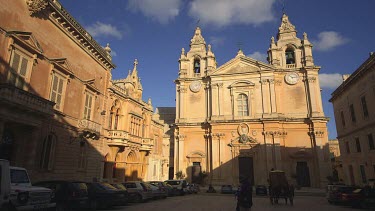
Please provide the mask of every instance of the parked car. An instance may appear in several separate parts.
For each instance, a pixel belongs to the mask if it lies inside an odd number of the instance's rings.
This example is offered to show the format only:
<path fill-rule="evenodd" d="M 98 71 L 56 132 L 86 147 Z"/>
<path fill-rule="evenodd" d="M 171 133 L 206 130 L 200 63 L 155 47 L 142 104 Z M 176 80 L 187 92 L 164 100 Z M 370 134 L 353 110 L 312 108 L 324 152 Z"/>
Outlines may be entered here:
<path fill-rule="evenodd" d="M 0 210 L 33 210 L 47 208 L 55 208 L 56 203 L 52 202 L 53 195 L 53 191 L 47 188 L 41 187 L 32 186 L 26 169 L 21 167 L 16 167 L 10 166 L 8 160 L 0 159 Z"/>
<path fill-rule="evenodd" d="M 165 191 L 167 194 L 167 196 L 172 196 L 177 194 L 173 191 L 173 187 L 171 185 L 164 183 L 166 182 L 160 181 L 150 181 L 147 183 L 151 183 L 150 184 L 158 187 L 164 190 L 165 190 Z"/>
<path fill-rule="evenodd" d="M 148 200 L 153 198 L 152 191 L 152 190 L 148 185 L 143 182 L 139 181 L 128 181 L 124 183 L 122 183 L 127 189 L 130 195 L 130 201 L 133 202 L 139 203 L 140 202 L 144 202 Z"/>
<path fill-rule="evenodd" d="M 147 186 L 148 184 L 152 190 L 153 199 L 161 199 L 159 198 L 165 199 L 167 196 L 167 191 L 164 189 L 158 186 L 156 186 L 148 182 L 146 182 Z"/>
<path fill-rule="evenodd" d="M 179 193 L 179 195 L 183 195 L 187 193 L 187 181 L 185 180 L 166 180 L 165 182 L 170 185 L 175 189 L 173 190 Z"/>
<path fill-rule="evenodd" d="M 88 187 L 89 203 L 89 208 L 93 209 L 102 208 L 106 208 L 111 207 L 116 205 L 120 205 L 126 201 L 127 201 L 127 196 L 123 191 L 119 190 L 108 183 L 92 182 L 94 183 L 86 183 Z"/>
<path fill-rule="evenodd" d="M 375 190 L 374 190 L 370 187 L 366 187 L 362 188 L 359 188 L 347 193 L 342 193 L 341 198 L 342 199 L 341 204 L 345 205 L 349 205 L 353 207 L 362 208 L 374 208 L 375 206 Z"/>
<path fill-rule="evenodd" d="M 130 198 L 129 194 L 125 186 L 119 183 L 112 183 L 114 184 L 110 184 L 114 187 L 119 190 L 125 195 L 125 199 L 121 201 L 120 201 L 118 205 L 127 205 L 128 201 L 129 203 L 129 198 Z"/>
<path fill-rule="evenodd" d="M 351 193 L 356 189 L 357 189 L 356 187 L 343 185 L 330 185 L 330 187 L 327 187 L 327 201 L 330 203 L 337 204 L 341 204 L 346 202 L 347 200 L 341 196 L 343 196 L 343 194 Z"/>
<path fill-rule="evenodd" d="M 43 187 L 51 189 L 54 193 L 54 197 L 52 198 L 52 202 L 56 203 L 56 210 L 60 210 L 81 209 L 86 208 L 88 204 L 88 193 L 87 186 L 84 182 L 76 181 L 55 180 L 53 181 L 41 181 L 33 184 L 36 186 Z"/>
<path fill-rule="evenodd" d="M 222 185 L 221 188 L 221 193 L 226 194 L 233 194 L 234 193 L 232 185 Z"/>
<path fill-rule="evenodd" d="M 267 187 L 264 185 L 257 185 L 255 189 L 256 195 L 268 196 L 266 195 L 268 194 Z"/>

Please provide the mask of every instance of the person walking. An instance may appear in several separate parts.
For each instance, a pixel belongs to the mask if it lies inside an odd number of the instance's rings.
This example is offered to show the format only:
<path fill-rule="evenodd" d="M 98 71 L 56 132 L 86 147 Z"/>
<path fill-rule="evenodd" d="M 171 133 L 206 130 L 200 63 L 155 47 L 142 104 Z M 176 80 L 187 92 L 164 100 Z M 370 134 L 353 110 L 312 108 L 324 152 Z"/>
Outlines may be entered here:
<path fill-rule="evenodd" d="M 238 194 L 237 199 L 237 206 L 236 210 L 243 211 L 250 211 L 253 204 L 252 199 L 252 187 L 249 182 L 247 177 L 240 177 L 240 183 L 241 183 Z"/>

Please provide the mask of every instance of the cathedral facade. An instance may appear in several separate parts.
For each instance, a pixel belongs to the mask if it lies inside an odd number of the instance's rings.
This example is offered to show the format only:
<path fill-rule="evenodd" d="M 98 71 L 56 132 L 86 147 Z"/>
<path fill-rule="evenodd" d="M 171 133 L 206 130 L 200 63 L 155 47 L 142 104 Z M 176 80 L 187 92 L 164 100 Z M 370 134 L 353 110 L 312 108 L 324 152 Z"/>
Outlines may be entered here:
<path fill-rule="evenodd" d="M 312 45 L 304 32 L 302 39 L 298 38 L 295 26 L 289 21 L 288 16 L 283 14 L 276 39 L 272 36 L 268 54 L 268 64 L 246 56 L 240 49 L 234 58 L 218 67 L 211 45 L 206 45 L 201 29 L 197 27 L 190 42 L 190 48 L 187 53 L 183 48 L 180 56 L 178 77 L 175 81 L 176 87 L 176 118 L 174 126 L 174 174 L 182 174 L 191 182 L 197 182 L 202 172 L 208 173 L 207 182 L 215 185 L 226 184 L 238 184 L 240 176 L 247 176 L 254 185 L 262 184 L 267 185 L 268 172 L 272 169 L 284 170 L 289 181 L 299 186 L 322 187 L 327 183 L 326 177 L 331 175 L 329 162 L 327 124 L 328 120 L 323 111 L 318 74 L 320 67 L 315 65 L 312 54 Z"/>

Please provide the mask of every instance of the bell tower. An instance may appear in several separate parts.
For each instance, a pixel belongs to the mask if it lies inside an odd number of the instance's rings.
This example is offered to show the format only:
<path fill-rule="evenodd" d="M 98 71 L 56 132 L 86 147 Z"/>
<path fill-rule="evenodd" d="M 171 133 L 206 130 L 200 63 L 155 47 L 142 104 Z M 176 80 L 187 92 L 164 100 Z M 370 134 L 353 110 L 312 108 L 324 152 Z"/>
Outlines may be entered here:
<path fill-rule="evenodd" d="M 304 67 L 309 66 L 314 66 L 312 54 L 312 46 L 307 37 L 307 33 L 303 33 L 303 38 L 302 40 L 297 37 L 297 32 L 294 25 L 290 22 L 288 16 L 284 13 L 281 19 L 281 24 L 278 30 L 277 38 L 277 42 L 273 36 L 271 39 L 270 47 L 268 50 L 268 59 L 269 63 L 276 66 L 280 68 L 291 69 Z"/>
<path fill-rule="evenodd" d="M 205 39 L 203 38 L 200 27 L 196 27 L 194 34 L 190 42 L 190 50 L 186 53 L 184 48 L 182 48 L 179 60 L 179 75 L 177 80 L 175 80 L 176 86 L 176 119 L 183 122 L 188 116 L 198 122 L 204 122 L 208 116 L 209 98 L 208 100 L 209 92 L 209 80 L 206 76 L 216 69 L 216 59 L 214 53 L 212 52 L 211 45 L 206 45 Z"/>

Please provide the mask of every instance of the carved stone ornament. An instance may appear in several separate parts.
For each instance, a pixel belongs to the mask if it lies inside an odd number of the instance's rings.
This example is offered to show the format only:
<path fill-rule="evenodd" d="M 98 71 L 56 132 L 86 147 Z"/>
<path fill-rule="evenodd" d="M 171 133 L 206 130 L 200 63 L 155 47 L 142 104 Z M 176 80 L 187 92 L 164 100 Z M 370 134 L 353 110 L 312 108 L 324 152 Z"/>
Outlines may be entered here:
<path fill-rule="evenodd" d="M 280 28 L 279 26 L 279 31 L 280 33 L 287 32 L 295 31 L 295 27 L 289 20 L 287 15 L 283 14 L 282 18 L 282 22 Z"/>
<path fill-rule="evenodd" d="M 30 12 L 30 15 L 37 13 L 45 9 L 48 5 L 48 0 L 27 0 L 26 3 Z"/>

